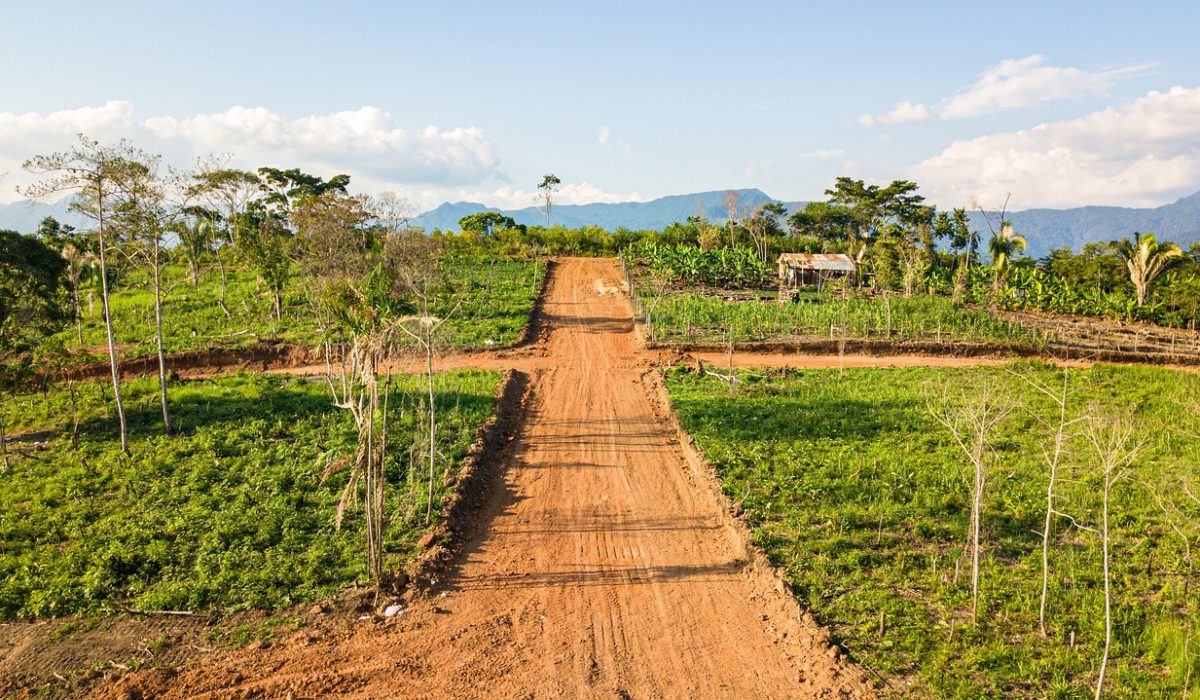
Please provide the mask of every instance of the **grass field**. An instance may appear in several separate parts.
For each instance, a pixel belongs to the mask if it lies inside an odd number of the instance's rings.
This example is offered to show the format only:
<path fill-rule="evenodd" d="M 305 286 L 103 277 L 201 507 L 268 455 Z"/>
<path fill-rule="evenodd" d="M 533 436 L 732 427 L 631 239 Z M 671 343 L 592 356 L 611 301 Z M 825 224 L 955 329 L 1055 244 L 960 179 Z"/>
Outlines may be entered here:
<path fill-rule="evenodd" d="M 197 287 L 190 286 L 180 265 L 166 269 L 164 287 L 171 289 L 164 302 L 164 344 L 167 352 L 217 347 L 244 347 L 263 340 L 315 345 L 320 331 L 298 276 L 285 292 L 283 317 L 277 321 L 272 315 L 270 297 L 251 271 L 232 269 L 227 279 L 226 306 L 231 314 L 227 317 L 218 305 L 220 281 L 216 272 L 205 273 Z M 497 347 L 515 343 L 528 320 L 544 274 L 545 262 L 464 258 L 447 261 L 455 287 L 453 294 L 442 298 L 436 310 L 442 314 L 456 310 L 446 327 L 446 344 L 457 349 Z M 123 280 L 112 297 L 115 336 L 125 356 L 153 355 L 155 321 L 153 296 L 144 271 L 135 270 Z M 82 293 L 84 347 L 99 355 L 104 355 L 105 331 L 98 289 Z M 76 330 L 73 325 L 59 335 L 70 349 L 79 347 Z"/>
<path fill-rule="evenodd" d="M 52 615 L 126 606 L 139 609 L 278 608 L 326 596 L 354 582 L 367 582 L 360 511 L 353 508 L 340 532 L 333 528 L 335 506 L 347 475 L 343 472 L 319 483 L 328 460 L 352 450 L 357 436 L 347 412 L 333 408 L 323 382 L 258 375 L 237 375 L 171 385 L 170 398 L 179 436 L 162 436 L 155 382 L 146 379 L 126 382 L 132 455 L 121 455 L 107 385 L 99 383 L 78 384 L 73 408 L 69 389 L 56 386 L 48 393 L 6 397 L 1 408 L 12 441 L 12 468 L 0 472 L 0 619 Z M 410 444 L 421 439 L 420 378 L 397 376 L 392 384 L 387 548 L 390 569 L 401 568 L 411 557 L 424 531 L 425 491 L 409 469 Z M 455 468 L 465 455 L 477 430 L 492 412 L 498 372 L 463 371 L 437 375 L 440 435 L 443 468 Z M 78 447 L 72 447 L 70 435 L 78 419 Z M 434 501 L 444 496 L 439 478 Z"/>
<path fill-rule="evenodd" d="M 1053 403 L 1010 372 L 1028 373 L 1051 386 L 1061 386 L 1061 373 L 1042 364 L 1017 364 L 1007 368 L 822 370 L 742 373 L 745 383 L 732 394 L 720 380 L 677 370 L 666 379 L 681 420 L 720 474 L 726 494 L 743 505 L 759 543 L 795 584 L 800 600 L 824 621 L 858 661 L 892 680 L 885 690 L 895 697 L 1090 698 L 1103 645 L 1103 610 L 1098 483 L 1096 462 L 1077 435 L 1069 439 L 1057 508 L 1077 520 L 1057 517 L 1053 534 L 1047 640 L 1038 634 L 1042 520 L 1045 514 L 1047 470 L 1040 453 L 1051 433 L 1034 415 L 1058 418 Z M 1200 476 L 1200 438 L 1196 437 L 1195 401 L 1200 377 L 1165 370 L 1100 365 L 1070 372 L 1072 416 L 1105 405 L 1133 410 L 1143 447 L 1127 478 L 1117 484 L 1112 509 L 1115 640 L 1105 696 L 1114 698 L 1200 697 L 1200 592 L 1194 584 L 1189 552 L 1200 533 L 1200 508 L 1180 489 Z M 946 382 L 997 383 L 1013 410 L 997 430 L 997 456 L 984 499 L 980 620 L 971 622 L 969 561 L 963 550 L 970 514 L 970 471 L 960 449 L 925 404 Z"/>
<path fill-rule="evenodd" d="M 780 304 L 773 298 L 728 301 L 718 296 L 682 291 L 668 292 L 658 299 L 649 290 L 641 289 L 640 295 L 647 311 L 654 340 L 661 342 L 719 343 L 724 342 L 785 341 L 809 338 L 876 340 L 1039 344 L 1043 340 L 1037 331 L 991 315 L 985 310 L 957 306 L 944 297 L 921 295 L 910 297 L 854 297 L 844 300 L 828 294 L 804 293 L 798 303 Z"/>

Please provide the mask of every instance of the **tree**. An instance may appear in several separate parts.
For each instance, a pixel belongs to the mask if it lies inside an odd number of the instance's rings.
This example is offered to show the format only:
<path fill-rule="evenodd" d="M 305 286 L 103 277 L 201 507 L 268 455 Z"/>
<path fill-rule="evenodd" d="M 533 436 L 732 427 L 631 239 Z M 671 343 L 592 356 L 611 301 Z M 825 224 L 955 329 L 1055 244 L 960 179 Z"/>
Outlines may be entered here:
<path fill-rule="evenodd" d="M 992 440 L 995 429 L 1007 416 L 1011 408 L 995 385 L 989 382 L 974 386 L 965 386 L 956 392 L 947 385 L 939 402 L 927 399 L 928 411 L 949 431 L 971 466 L 974 478 L 971 487 L 971 514 L 967 541 L 971 551 L 972 569 L 972 619 L 978 620 L 980 564 L 980 532 L 987 477 L 996 458 Z"/>
<path fill-rule="evenodd" d="M 1047 637 L 1046 616 L 1049 595 L 1050 557 L 1050 538 L 1054 519 L 1065 514 L 1058 511 L 1056 491 L 1068 436 L 1067 429 L 1079 420 L 1068 418 L 1068 407 L 1070 400 L 1070 373 L 1066 367 L 1060 369 L 1062 377 L 1061 390 L 1057 390 L 1039 380 L 1031 373 L 1009 372 L 1019 377 L 1028 385 L 1051 400 L 1058 412 L 1052 421 L 1035 412 L 1033 416 L 1053 433 L 1051 449 L 1041 448 L 1042 456 L 1047 468 L 1046 500 L 1042 534 L 1042 577 L 1039 608 L 1039 630 L 1043 637 Z"/>
<path fill-rule="evenodd" d="M 501 230 L 525 229 L 518 226 L 513 218 L 494 211 L 485 211 L 463 217 L 458 221 L 463 232 L 472 231 L 489 238 Z"/>
<path fill-rule="evenodd" d="M 560 178 L 553 174 L 545 174 L 542 181 L 537 187 L 541 192 L 541 197 L 544 203 L 544 208 L 546 219 L 546 227 L 549 228 L 550 224 L 553 194 L 558 191 L 558 187 L 561 183 Z"/>
<path fill-rule="evenodd" d="M 95 242 L 84 235 L 78 234 L 73 226 L 60 224 L 54 217 L 46 217 L 40 221 L 36 236 L 61 255 L 67 264 L 67 277 L 70 287 L 74 321 L 76 328 L 78 345 L 83 346 L 82 311 L 80 299 L 80 288 L 86 277 L 95 270 L 98 259 L 90 243 Z"/>
<path fill-rule="evenodd" d="M 830 203 L 844 208 L 850 217 L 848 248 L 847 252 L 854 257 L 860 250 L 859 241 L 868 239 L 876 234 L 881 226 L 887 223 L 898 224 L 910 218 L 915 207 L 922 206 L 923 196 L 915 194 L 918 184 L 905 180 L 897 180 L 884 187 L 876 185 L 866 185 L 864 181 L 843 176 L 836 180 L 833 188 L 826 190 Z"/>
<path fill-rule="evenodd" d="M 807 204 L 787 218 L 792 237 L 812 236 L 820 241 L 825 252 L 831 252 L 849 239 L 850 230 L 854 223 L 854 219 L 849 209 L 841 205 L 828 202 L 816 201 Z"/>
<path fill-rule="evenodd" d="M 369 225 L 372 217 L 364 198 L 352 197 L 336 189 L 299 199 L 292 216 L 297 226 L 298 259 L 313 282 L 311 299 L 327 323 L 324 342 L 327 365 L 327 381 L 335 406 L 350 411 L 357 427 L 358 440 L 349 475 L 336 512 L 335 525 L 340 528 L 347 506 L 356 499 L 362 485 L 369 572 L 378 589 L 383 577 L 384 502 L 386 497 L 387 417 L 386 388 L 382 405 L 380 400 L 379 369 L 400 313 L 411 310 L 395 292 L 393 269 L 383 261 L 383 245 Z M 334 338 L 348 341 L 349 348 L 340 357 L 339 381 L 335 382 L 332 361 Z M 332 474 L 328 468 L 324 479 Z"/>
<path fill-rule="evenodd" d="M 111 145 L 104 145 L 81 134 L 78 145 L 66 151 L 33 158 L 24 164 L 26 171 L 46 177 L 39 183 L 20 190 L 25 196 L 37 199 L 66 192 L 75 192 L 74 210 L 96 220 L 102 301 L 111 374 L 118 417 L 122 450 L 128 452 L 127 424 L 121 392 L 118 354 L 116 348 L 109 300 L 107 250 L 109 244 L 106 217 L 127 198 L 130 183 L 137 178 L 152 157 L 123 140 Z"/>
<path fill-rule="evenodd" d="M 214 216 L 201 212 L 192 212 L 195 216 L 190 220 L 182 218 L 174 222 L 170 229 L 178 239 L 178 249 L 184 257 L 188 267 L 189 282 L 194 289 L 198 286 L 205 256 L 213 249 L 213 244 L 217 237 L 216 226 L 213 222 Z"/>
<path fill-rule="evenodd" d="M 1100 535 L 1102 547 L 1102 569 L 1104 592 L 1105 624 L 1105 636 L 1103 652 L 1095 690 L 1095 700 L 1101 700 L 1111 648 L 1112 636 L 1111 532 L 1110 527 L 1111 499 L 1114 486 L 1127 475 L 1142 446 L 1138 439 L 1136 422 L 1131 416 L 1109 412 L 1093 407 L 1084 425 L 1083 436 L 1093 452 L 1100 482 L 1102 510 Z"/>
<path fill-rule="evenodd" d="M 155 313 L 155 335 L 161 409 L 165 433 L 169 435 L 174 432 L 170 415 L 167 392 L 167 375 L 163 332 L 164 322 L 164 299 L 170 290 L 163 284 L 164 248 L 166 232 L 177 228 L 187 207 L 186 202 L 179 199 L 172 201 L 172 191 L 181 178 L 175 177 L 168 181 L 160 177 L 157 171 L 158 157 L 151 157 L 129 169 L 125 190 L 125 199 L 115 210 L 113 220 L 114 229 L 124 231 L 126 240 L 130 241 L 133 254 L 141 257 L 151 271 L 150 279 Z"/>
<path fill-rule="evenodd" d="M 70 318 L 66 301 L 66 261 L 46 243 L 35 237 L 23 235 L 3 229 L 0 233 L 0 392 L 7 390 L 24 368 L 28 368 L 28 353 L 42 341 L 60 330 Z M 0 410 L 0 453 L 5 471 L 9 468 L 3 412 Z M 13 362 L 21 359 L 26 360 L 23 367 Z"/>
<path fill-rule="evenodd" d="M 1168 242 L 1160 244 L 1152 233 L 1141 233 L 1135 232 L 1133 240 L 1123 239 L 1113 244 L 1115 249 L 1128 268 L 1130 279 L 1136 289 L 1137 305 L 1140 309 L 1144 304 L 1151 284 L 1172 262 L 1183 257 L 1184 253 L 1176 244 Z"/>
<path fill-rule="evenodd" d="M 436 466 L 437 417 L 434 384 L 433 364 L 440 332 L 444 324 L 457 310 L 457 305 L 441 318 L 434 313 L 434 306 L 443 288 L 440 269 L 441 243 L 414 230 L 407 230 L 389 239 L 386 255 L 387 264 L 397 275 L 398 289 L 413 301 L 415 312 L 400 320 L 398 328 L 417 344 L 424 356 L 428 404 L 428 491 L 426 509 L 426 523 L 431 522 Z"/>
<path fill-rule="evenodd" d="M 758 208 L 745 224 L 757 256 L 764 264 L 768 263 L 770 254 L 769 247 L 772 240 L 778 240 L 783 234 L 783 230 L 780 224 L 780 220 L 787 215 L 786 207 L 780 202 L 768 202 Z"/>
<path fill-rule="evenodd" d="M 262 279 L 271 296 L 273 317 L 277 320 L 282 319 L 283 293 L 291 274 L 293 234 L 278 217 L 269 215 L 257 217 L 248 214 L 243 217 L 249 220 L 239 225 L 241 232 L 239 242 L 244 256 Z"/>
<path fill-rule="evenodd" d="M 741 193 L 737 190 L 727 190 L 724 195 L 722 200 L 724 208 L 726 212 L 726 226 L 728 233 L 728 244 L 731 248 L 736 244 L 735 240 L 735 236 Z"/>
<path fill-rule="evenodd" d="M 993 283 L 993 291 L 997 293 L 1004 289 L 1012 258 L 1026 248 L 1028 244 L 1025 238 L 1016 234 L 1011 223 L 1006 220 L 1001 220 L 999 231 L 995 232 L 989 242 L 989 251 L 992 261 L 994 274 Z"/>
<path fill-rule="evenodd" d="M 250 204 L 261 192 L 261 182 L 258 176 L 250 172 L 227 168 L 219 161 L 200 164 L 195 170 L 187 194 L 190 198 L 206 204 L 215 237 L 210 242 L 213 248 L 220 274 L 218 305 L 228 319 L 231 315 L 226 304 L 227 272 L 225 254 L 227 247 L 237 249 L 242 225 L 246 223 L 245 215 Z"/>

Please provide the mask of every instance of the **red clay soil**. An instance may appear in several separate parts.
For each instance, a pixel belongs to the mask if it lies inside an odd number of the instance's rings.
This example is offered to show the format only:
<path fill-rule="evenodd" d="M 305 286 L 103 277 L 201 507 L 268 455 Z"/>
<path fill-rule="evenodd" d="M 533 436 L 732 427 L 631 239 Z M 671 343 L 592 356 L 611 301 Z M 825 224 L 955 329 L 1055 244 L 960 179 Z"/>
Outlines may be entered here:
<path fill-rule="evenodd" d="M 639 350 L 628 298 L 620 292 L 618 269 L 612 260 L 568 259 L 555 267 L 541 311 L 547 329 L 537 346 L 480 362 L 477 356 L 460 362 L 476 366 L 502 360 L 529 373 L 524 413 L 470 532 L 446 575 L 395 617 L 332 618 L 281 640 L 181 665 L 133 673 L 95 693 L 96 698 L 579 698 L 857 698 L 874 697 L 870 683 L 799 606 L 777 574 L 748 543 L 746 527 L 731 516 L 710 472 L 675 423 L 655 374 L 646 369 L 655 359 Z"/>

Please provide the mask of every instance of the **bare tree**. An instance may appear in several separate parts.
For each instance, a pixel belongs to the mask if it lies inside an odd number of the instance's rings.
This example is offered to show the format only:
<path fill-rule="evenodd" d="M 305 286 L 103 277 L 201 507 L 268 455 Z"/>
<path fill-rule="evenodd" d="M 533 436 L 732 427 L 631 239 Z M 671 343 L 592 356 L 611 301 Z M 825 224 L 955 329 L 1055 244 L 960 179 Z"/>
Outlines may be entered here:
<path fill-rule="evenodd" d="M 434 363 L 440 332 L 446 322 L 458 309 L 457 303 L 443 318 L 435 315 L 434 308 L 439 296 L 440 280 L 439 262 L 441 252 L 439 243 L 417 231 L 407 230 L 391 238 L 386 255 L 389 267 L 397 272 L 399 288 L 416 303 L 415 313 L 401 319 L 397 328 L 414 341 L 424 357 L 428 408 L 428 476 L 426 514 L 426 523 L 431 522 L 436 472 L 437 438 L 437 420 Z"/>
<path fill-rule="evenodd" d="M 99 249 L 99 263 L 103 311 L 114 398 L 117 409 L 122 450 L 128 453 L 128 434 L 119 373 L 119 358 L 115 343 L 109 296 L 107 251 L 109 244 L 106 216 L 128 199 L 129 184 L 137 179 L 153 158 L 124 140 L 108 146 L 80 134 L 78 145 L 66 151 L 36 157 L 24 163 L 25 170 L 46 177 L 40 183 L 18 190 L 26 196 L 38 199 L 69 192 L 76 193 L 73 209 L 96 220 Z"/>
<path fill-rule="evenodd" d="M 1062 382 L 1061 389 L 1056 391 L 1030 374 L 1012 372 L 1036 390 L 1050 399 L 1057 408 L 1055 421 L 1048 420 L 1035 411 L 1034 418 L 1053 431 L 1051 448 L 1041 447 L 1043 460 L 1047 468 L 1046 502 L 1042 535 L 1042 577 L 1039 608 L 1039 628 L 1043 637 L 1047 637 L 1046 614 L 1048 599 L 1050 538 L 1055 517 L 1063 515 L 1057 511 L 1056 492 L 1068 428 L 1078 420 L 1068 418 L 1068 408 L 1070 396 L 1069 371 L 1065 368 L 1061 368 Z"/>
<path fill-rule="evenodd" d="M 735 241 L 736 224 L 738 216 L 740 197 L 740 192 L 732 189 L 725 192 L 723 196 L 723 205 L 727 214 L 727 220 L 726 224 L 728 231 L 728 238 L 730 247 L 734 247 Z"/>
<path fill-rule="evenodd" d="M 1115 485 L 1129 474 L 1129 468 L 1136 458 L 1142 446 L 1142 441 L 1137 437 L 1136 424 L 1130 415 L 1106 410 L 1093 406 L 1083 424 L 1083 435 L 1093 453 L 1100 480 L 1102 500 L 1102 512 L 1100 533 L 1102 548 L 1102 570 L 1104 591 L 1105 631 L 1104 648 L 1094 694 L 1096 700 L 1102 697 L 1111 648 L 1112 634 L 1111 534 L 1110 519 L 1112 492 Z"/>
<path fill-rule="evenodd" d="M 980 575 L 980 534 L 986 483 L 990 465 L 997 461 L 992 440 L 995 429 L 1007 417 L 1011 407 L 996 384 L 988 379 L 953 390 L 947 383 L 939 400 L 927 397 L 927 407 L 932 416 L 949 431 L 972 467 L 973 477 L 971 488 L 971 515 L 967 539 L 972 561 L 972 618 L 978 620 L 979 581 Z"/>

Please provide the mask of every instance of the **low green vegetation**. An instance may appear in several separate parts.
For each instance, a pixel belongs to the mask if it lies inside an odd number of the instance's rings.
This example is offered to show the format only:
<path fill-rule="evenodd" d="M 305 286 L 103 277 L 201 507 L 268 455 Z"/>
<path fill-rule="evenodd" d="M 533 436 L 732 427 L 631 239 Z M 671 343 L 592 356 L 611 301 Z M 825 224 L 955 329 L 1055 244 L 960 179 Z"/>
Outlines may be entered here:
<path fill-rule="evenodd" d="M 1150 368 L 1104 366 L 1068 371 L 1067 425 L 1049 538 L 1046 638 L 1038 630 L 1049 465 L 1061 412 L 1051 397 L 1062 389 L 1063 371 L 1042 364 L 1020 363 L 1001 368 L 745 371 L 733 391 L 717 379 L 677 369 L 666 377 L 674 407 L 722 479 L 724 491 L 744 508 L 758 543 L 794 583 L 800 600 L 830 627 L 856 660 L 888 679 L 880 688 L 890 697 L 992 698 L 1091 698 L 1105 640 L 1102 516 L 1103 476 L 1094 447 L 1085 437 L 1106 416 L 1122 416 L 1137 454 L 1113 486 L 1110 513 L 1113 642 L 1104 695 L 1115 698 L 1195 697 L 1200 671 L 1200 597 L 1191 553 L 1200 535 L 1200 443 L 1194 419 L 1200 380 L 1194 375 Z M 935 415 L 950 385 L 950 395 L 972 398 L 986 391 L 1007 415 L 989 435 L 982 502 L 979 614 L 973 622 L 969 536 L 974 471 L 964 451 Z"/>
<path fill-rule="evenodd" d="M 238 268 L 228 271 L 225 296 L 228 317 L 218 304 L 220 280 L 216 273 L 202 275 L 194 288 L 189 282 L 184 265 L 170 265 L 164 269 L 164 285 L 171 290 L 164 300 L 164 348 L 167 353 L 201 349 L 246 347 L 265 340 L 316 346 L 321 333 L 304 278 L 294 274 L 283 293 L 283 311 L 279 320 L 272 315 L 272 301 L 253 272 Z M 446 258 L 449 293 L 439 296 L 434 308 L 442 314 L 454 312 L 445 329 L 445 345 L 458 350 L 505 346 L 517 341 L 530 316 L 545 270 L 544 261 L 503 259 L 484 256 L 457 255 Z M 154 354 L 155 315 L 153 297 L 144 270 L 134 269 L 124 276 L 111 296 L 114 332 L 123 356 L 130 357 Z M 98 294 L 85 289 L 81 299 L 84 348 L 99 357 L 104 355 L 105 328 Z M 70 350 L 79 347 L 75 327 L 60 332 L 59 338 Z"/>
<path fill-rule="evenodd" d="M 764 341 L 785 341 L 803 339 L 873 339 L 898 341 L 989 342 L 1036 345 L 1043 340 L 1036 331 L 1014 322 L 998 318 L 984 310 L 962 307 L 943 297 L 920 295 L 906 298 L 898 296 L 849 296 L 813 292 L 802 294 L 796 303 L 779 304 L 774 297 L 728 300 L 719 296 L 687 292 L 665 291 L 657 295 L 644 287 L 640 294 L 652 339 L 658 342 L 691 342 L 706 343 Z"/>
<path fill-rule="evenodd" d="M 112 415 L 111 388 L 102 382 L 51 388 L 48 393 L 7 396 L 0 407 L 9 432 L 10 468 L 0 473 L 0 619 L 52 615 L 126 607 L 137 609 L 279 608 L 328 595 L 348 585 L 367 581 L 361 508 L 347 508 L 342 528 L 334 528 L 335 511 L 348 473 L 343 469 L 356 446 L 356 430 L 348 412 L 334 408 L 323 380 L 239 374 L 218 379 L 171 383 L 169 393 L 177 434 L 162 435 L 156 382 L 136 379 L 123 384 L 130 427 L 130 455 L 122 454 Z M 383 542 L 389 570 L 399 570 L 410 560 L 426 527 L 425 443 L 424 377 L 395 375 L 390 382 L 386 515 L 389 525 Z M 492 414 L 498 372 L 463 371 L 435 375 L 440 470 L 457 468 L 480 425 Z M 435 513 L 445 493 L 439 477 L 433 496 Z"/>

